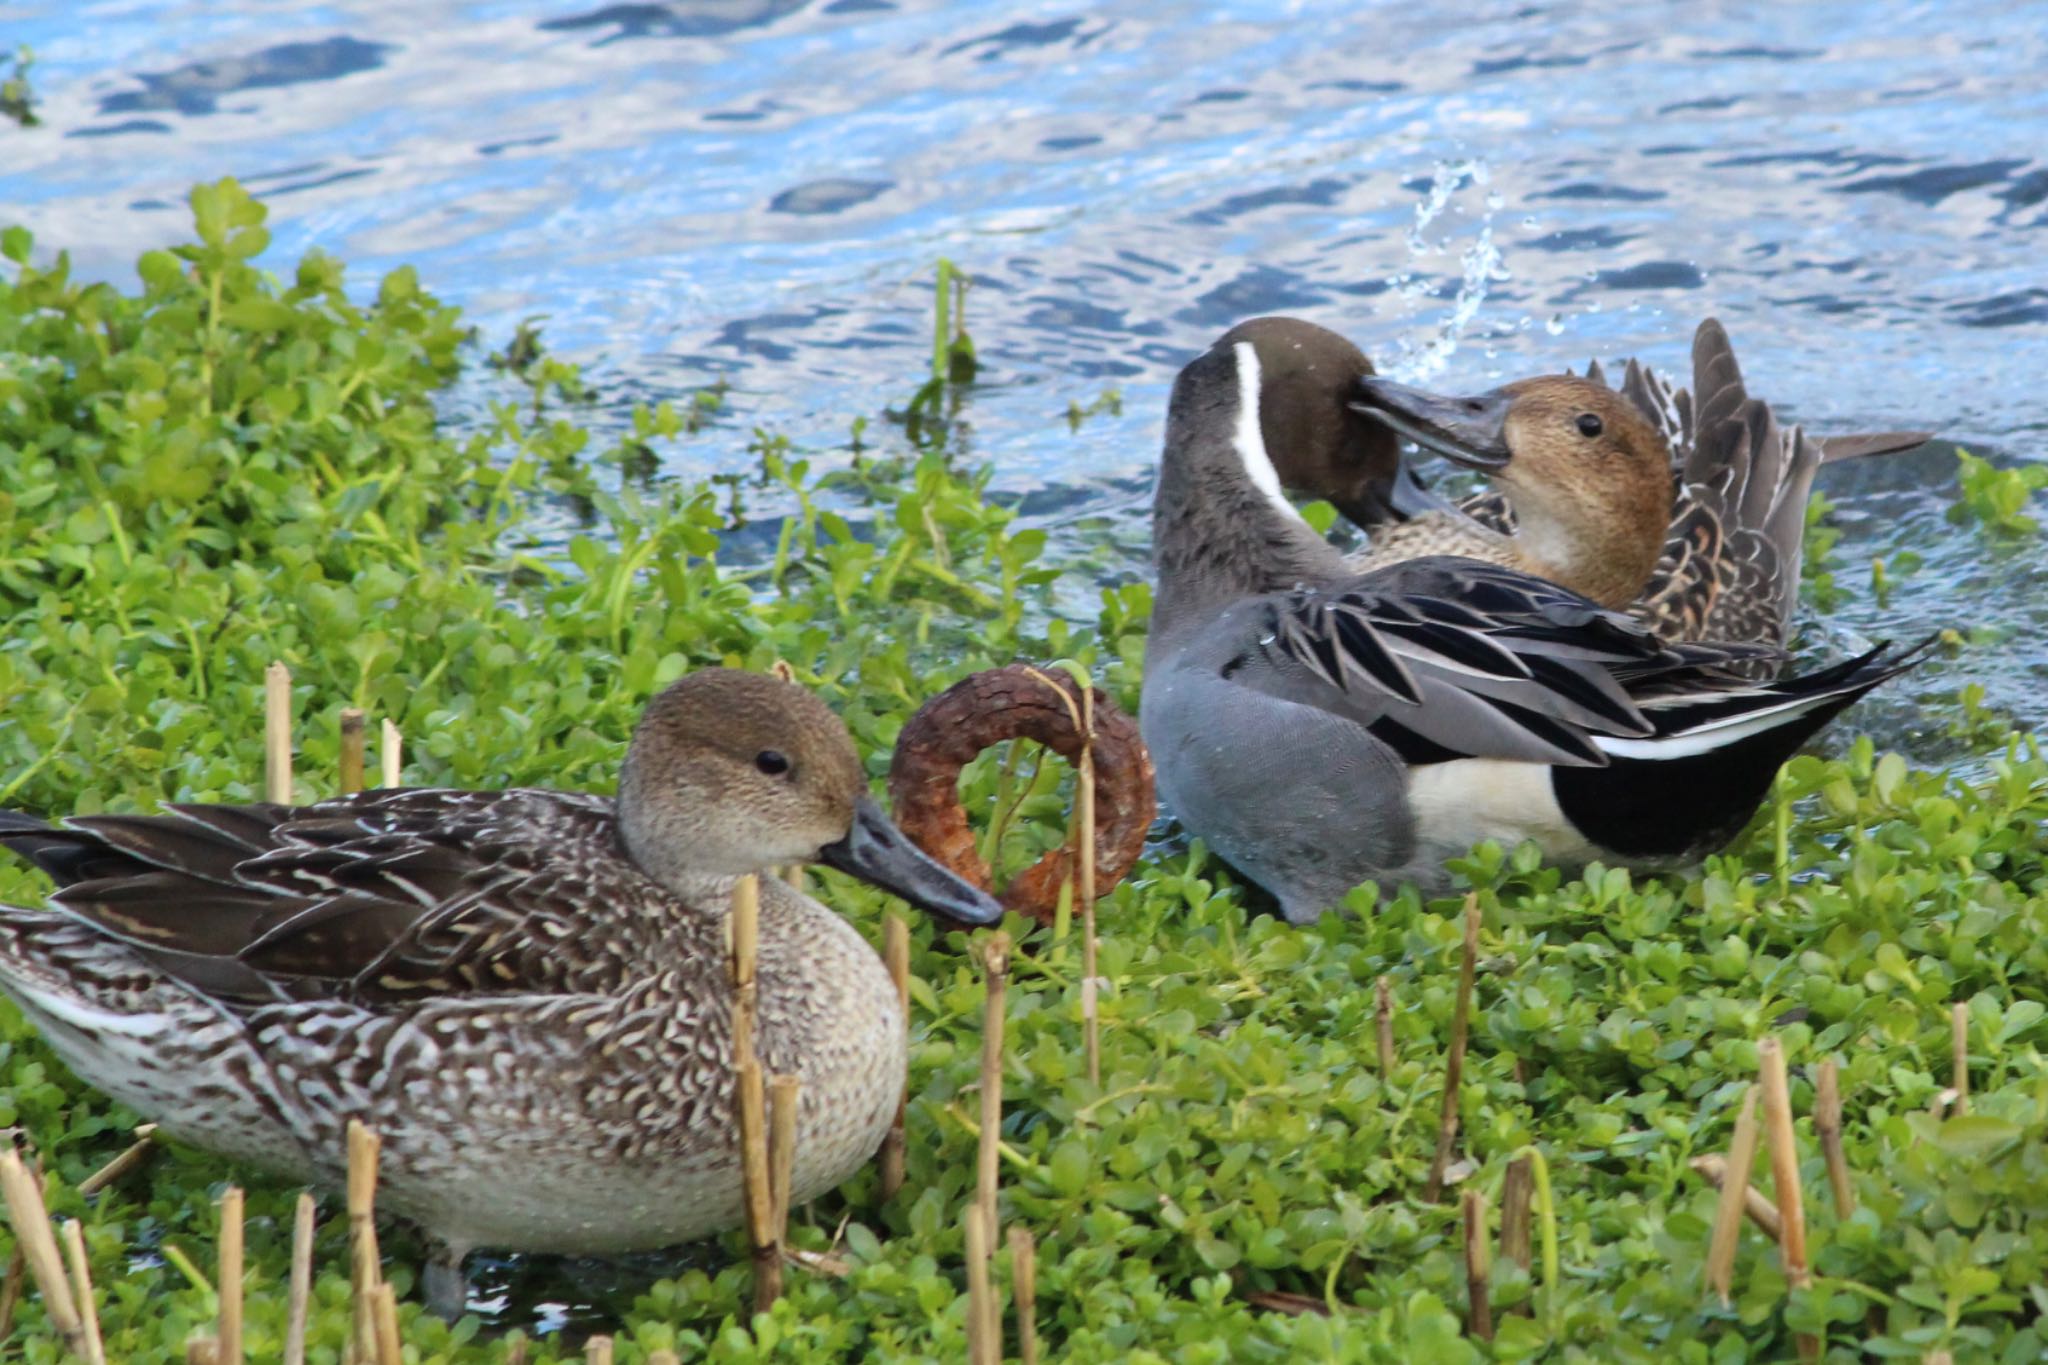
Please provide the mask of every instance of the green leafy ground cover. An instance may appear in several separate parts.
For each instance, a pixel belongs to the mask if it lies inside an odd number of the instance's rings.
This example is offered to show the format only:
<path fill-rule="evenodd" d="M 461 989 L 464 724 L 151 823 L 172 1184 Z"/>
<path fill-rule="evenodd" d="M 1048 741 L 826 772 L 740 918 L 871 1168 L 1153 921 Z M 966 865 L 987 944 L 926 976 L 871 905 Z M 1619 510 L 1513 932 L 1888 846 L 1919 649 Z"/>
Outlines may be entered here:
<path fill-rule="evenodd" d="M 1861 741 L 1842 760 L 1798 759 L 1752 834 L 1696 877 L 1642 881 L 1597 868 L 1573 880 L 1486 848 L 1467 867 L 1486 915 L 1470 1054 L 1458 1100 L 1471 1185 L 1497 1198 L 1507 1161 L 1533 1145 L 1555 1181 L 1556 1282 L 1496 1263 L 1497 1343 L 1468 1341 L 1456 1205 L 1421 1202 L 1441 1101 L 1461 933 L 1457 905 L 1354 893 L 1356 917 L 1290 930 L 1201 851 L 1167 844 L 1102 904 L 1103 1083 L 1090 1085 L 1082 1061 L 1078 949 L 1037 939 L 1017 963 L 1009 1002 L 1002 1215 L 1039 1236 L 1039 1328 L 1051 1357 L 1078 1361 L 1790 1359 L 1795 1330 L 1821 1335 L 1832 1359 L 2038 1360 L 2048 1345 L 2048 887 L 2041 853 L 2048 770 L 2033 737 L 2009 736 L 1965 776 L 1917 770 Z M 1108 588 L 1077 622 L 1047 545 L 946 460 L 947 388 L 972 361 L 950 324 L 914 431 L 829 478 L 764 432 L 756 476 L 797 501 L 772 558 L 738 567 L 721 558 L 735 490 L 639 480 L 653 442 L 685 438 L 703 412 L 643 411 L 620 446 L 601 449 L 560 405 L 578 386 L 564 367 L 527 364 L 481 430 L 456 438 L 436 424 L 433 400 L 465 360 L 462 322 L 403 270 L 353 302 L 338 263 L 315 254 L 276 279 L 258 268 L 263 210 L 229 182 L 195 190 L 196 243 L 142 257 L 139 293 L 75 281 L 9 231 L 0 315 L 0 805 L 61 813 L 258 796 L 262 670 L 275 658 L 294 669 L 302 799 L 332 790 L 338 709 L 355 704 L 403 726 L 410 782 L 608 788 L 642 701 L 692 666 L 787 661 L 846 716 L 876 775 L 914 706 L 965 672 L 1017 658 L 1077 657 L 1133 705 L 1149 595 L 1141 584 Z M 982 985 L 962 940 L 917 924 L 908 1185 L 880 1208 L 868 1174 L 796 1218 L 798 1242 L 848 1261 L 845 1279 L 795 1272 L 785 1301 L 751 1323 L 738 1243 L 636 1262 L 595 1289 L 549 1262 L 530 1267 L 502 1321 L 443 1324 L 405 1306 L 408 1359 L 573 1359 L 592 1322 L 616 1329 L 623 1362 L 664 1347 L 711 1360 L 965 1359 L 962 1211 L 972 1180 Z M 135 1118 L 70 1078 L 11 1008 L 0 1004 L 0 1127 L 19 1126 L 50 1168 L 54 1212 L 84 1220 L 111 1359 L 172 1362 L 213 1317 L 214 1195 L 231 1178 L 250 1183 L 249 1350 L 274 1359 L 283 1325 L 292 1190 L 172 1143 L 148 1172 L 86 1202 L 74 1186 L 123 1147 Z M 1687 1161 L 1724 1148 L 1762 1036 L 1776 1031 L 1791 1058 L 1817 1281 L 1789 1294 L 1773 1248 L 1745 1229 L 1731 1310 L 1700 1292 L 1713 1197 Z M 1058 770 L 988 756 L 967 775 L 969 806 L 1017 805 L 1002 837 L 1014 865 L 1061 835 Z M 1840 1058 L 1858 1212 L 1836 1216 L 1809 1125 L 1812 1063 Z M 343 1228 L 324 1204 L 312 1359 L 337 1361 L 347 1332 Z M 1930 1114 L 1950 1076 L 1949 1006 L 1968 1003 L 1970 1113 Z M 0 1352 L 42 1363 L 60 1354 L 32 1294 Z M 2025 500 L 2007 483 L 1973 470 L 1979 514 L 2018 534 Z M 535 1298 L 596 1299 L 572 1331 L 527 1343 Z M 1393 978 L 1397 1067 L 1377 1074 L 1372 982 Z M 878 938 L 883 897 L 818 873 L 831 898 Z M 539 505 L 586 514 L 565 554 L 530 539 Z M 1248 1302 L 1259 1289 L 1307 1295 L 1331 1315 L 1267 1313 Z M 390 1277 L 410 1295 L 416 1246 L 389 1229 Z M 0 898 L 36 898 L 35 876 L 0 865 Z"/>

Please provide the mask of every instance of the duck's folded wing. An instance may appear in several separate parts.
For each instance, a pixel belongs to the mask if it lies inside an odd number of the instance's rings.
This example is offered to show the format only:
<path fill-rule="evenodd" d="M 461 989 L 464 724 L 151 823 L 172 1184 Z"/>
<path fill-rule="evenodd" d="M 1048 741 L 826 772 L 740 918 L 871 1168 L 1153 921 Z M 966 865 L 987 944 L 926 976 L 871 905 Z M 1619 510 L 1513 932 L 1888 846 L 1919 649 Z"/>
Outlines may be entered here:
<path fill-rule="evenodd" d="M 0 823 L 0 841 L 33 860 L 60 883 L 50 903 L 143 953 L 166 971 L 225 1003 L 243 1004 L 314 998 L 398 999 L 432 993 L 552 993 L 577 989 L 575 960 L 558 951 L 589 888 L 563 871 L 576 860 L 548 856 L 571 844 L 609 839 L 609 802 L 555 792 L 372 791 L 310 806 L 172 806 L 163 814 L 78 817 L 56 828 L 11 815 Z"/>
<path fill-rule="evenodd" d="M 1595 738 L 1646 736 L 1653 728 L 1629 695 L 1630 686 L 1675 673 L 1707 673 L 1758 651 L 1705 646 L 1673 649 L 1639 623 L 1546 581 L 1476 561 L 1431 556 L 1397 565 L 1330 588 L 1269 595 L 1244 604 L 1232 616 L 1220 676 L 1236 685 L 1342 716 L 1367 730 L 1413 763 L 1472 757 L 1595 766 L 1607 761 Z"/>

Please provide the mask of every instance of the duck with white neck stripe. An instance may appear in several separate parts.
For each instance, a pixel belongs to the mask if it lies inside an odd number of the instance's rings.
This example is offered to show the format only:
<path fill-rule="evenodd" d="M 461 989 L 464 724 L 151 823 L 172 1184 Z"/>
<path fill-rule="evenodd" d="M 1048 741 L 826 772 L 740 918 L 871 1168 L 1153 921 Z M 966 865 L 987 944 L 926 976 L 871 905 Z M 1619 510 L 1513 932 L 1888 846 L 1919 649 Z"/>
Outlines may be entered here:
<path fill-rule="evenodd" d="M 1302 373 L 1300 334 L 1268 328 L 1233 332 L 1182 370 L 1173 390 L 1155 504 L 1154 555 L 1158 578 L 1140 717 L 1164 799 L 1186 827 L 1276 896 L 1290 921 L 1313 921 L 1363 880 L 1414 881 L 1430 892 L 1446 886 L 1444 864 L 1482 838 L 1536 841 L 1550 859 L 1572 865 L 1596 859 L 1647 870 L 1681 866 L 1721 847 L 1749 820 L 1785 758 L 1839 711 L 1913 661 L 1884 648 L 1799 678 L 1756 685 L 1730 671 L 1778 657 L 1767 644 L 1663 643 L 1647 625 L 1540 578 L 1502 566 L 1438 555 L 1359 574 L 1292 508 L 1270 455 L 1269 384 Z M 1361 477 L 1355 497 L 1382 497 L 1388 485 Z"/>

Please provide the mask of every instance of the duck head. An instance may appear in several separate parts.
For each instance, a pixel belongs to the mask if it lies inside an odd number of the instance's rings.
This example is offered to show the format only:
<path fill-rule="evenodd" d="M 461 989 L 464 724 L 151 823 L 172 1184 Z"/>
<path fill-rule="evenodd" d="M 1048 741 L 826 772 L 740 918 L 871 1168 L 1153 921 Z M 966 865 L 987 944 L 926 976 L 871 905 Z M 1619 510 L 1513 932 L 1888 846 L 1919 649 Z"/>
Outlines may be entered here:
<path fill-rule="evenodd" d="M 1293 317 L 1264 317 L 1242 322 L 1225 333 L 1212 349 L 1234 351 L 1240 344 L 1250 347 L 1258 369 L 1258 424 L 1265 453 L 1282 488 L 1328 500 L 1357 525 L 1368 526 L 1387 519 L 1392 486 L 1400 468 L 1398 439 L 1378 421 L 1354 406 L 1359 381 L 1376 373 L 1370 360 L 1356 345 L 1333 331 Z"/>
<path fill-rule="evenodd" d="M 1656 566 L 1669 527 L 1674 495 L 1671 452 L 1661 433 L 1626 396 L 1592 379 L 1561 375 L 1521 380 L 1476 396 L 1446 397 L 1369 375 L 1358 380 L 1353 406 L 1427 449 L 1458 464 L 1485 472 L 1515 513 L 1517 543 L 1544 574 L 1614 608 L 1628 605 L 1642 590 Z"/>
<path fill-rule="evenodd" d="M 928 858 L 899 831 L 870 796 L 855 745 L 840 719 L 809 690 L 768 675 L 711 667 L 686 676 L 652 699 L 636 729 L 620 774 L 618 822 L 626 852 L 652 878 L 685 895 L 692 881 L 742 876 L 781 863 L 822 862 L 883 888 L 926 910 L 969 924 L 994 923 L 1003 913 L 995 900 Z"/>

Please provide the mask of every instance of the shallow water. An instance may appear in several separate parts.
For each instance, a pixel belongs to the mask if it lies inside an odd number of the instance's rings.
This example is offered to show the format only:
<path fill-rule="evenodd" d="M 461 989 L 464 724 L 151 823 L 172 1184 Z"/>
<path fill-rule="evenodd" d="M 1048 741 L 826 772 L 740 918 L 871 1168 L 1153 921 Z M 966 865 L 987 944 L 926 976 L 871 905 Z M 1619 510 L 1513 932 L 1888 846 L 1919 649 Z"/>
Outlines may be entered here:
<path fill-rule="evenodd" d="M 766 425 L 835 460 L 851 419 L 905 399 L 927 366 L 932 262 L 947 255 L 974 276 L 967 315 L 984 367 L 964 406 L 970 450 L 999 464 L 998 485 L 1074 536 L 1112 534 L 1135 572 L 1167 384 L 1178 366 L 1237 318 L 1295 312 L 1350 333 L 1397 373 L 1452 388 L 1629 353 L 1677 370 L 1700 316 L 1726 320 L 1755 391 L 1822 431 L 1920 425 L 2000 460 L 2038 460 L 2048 448 L 2031 381 L 2048 367 L 2048 85 L 2048 4 L 1475 4 L 1457 7 L 1364 3 L 1097 6 L 904 0 L 677 0 L 672 4 L 314 3 L 309 0 L 0 3 L 0 43 L 32 45 L 42 128 L 0 127 L 0 218 L 26 223 L 92 275 L 129 280 L 137 253 L 187 233 L 186 188 L 231 173 L 270 203 L 277 264 L 316 244 L 353 263 L 359 284 L 406 262 L 502 343 L 520 319 L 543 314 L 547 343 L 588 363 L 609 415 L 725 377 L 734 389 L 724 417 L 666 452 L 677 476 L 750 467 L 749 432 Z M 1950 447 L 1827 473 L 1843 536 L 1833 561 L 1849 600 L 1816 626 L 1838 642 L 1959 625 L 1988 641 L 1859 707 L 1857 726 L 1936 757 L 1956 687 L 1972 677 L 2024 724 L 2043 723 L 2048 575 L 2039 541 L 2003 548 L 1945 518 L 1955 495 Z M 1881 606 L 1864 587 L 1870 559 L 1912 549 L 1926 558 Z M 1063 414 L 1114 389 L 1123 407 L 1070 430 Z"/>

